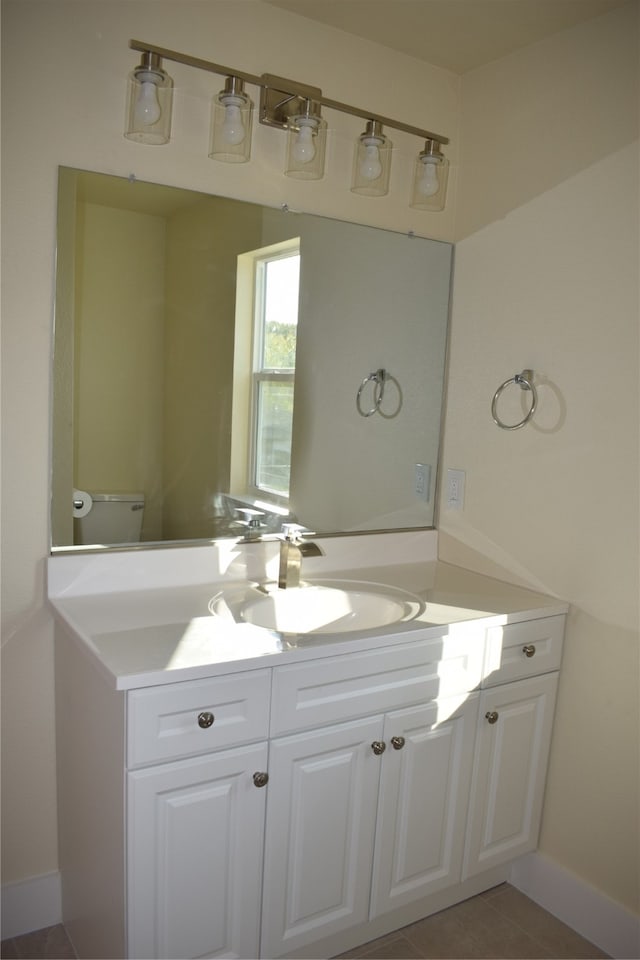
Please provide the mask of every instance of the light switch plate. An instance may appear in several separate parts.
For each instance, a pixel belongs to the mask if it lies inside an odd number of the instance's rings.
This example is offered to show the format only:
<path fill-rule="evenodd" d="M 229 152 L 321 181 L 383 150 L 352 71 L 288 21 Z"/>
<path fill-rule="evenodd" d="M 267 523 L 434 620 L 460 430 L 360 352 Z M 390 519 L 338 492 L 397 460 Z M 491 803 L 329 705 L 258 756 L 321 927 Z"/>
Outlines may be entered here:
<path fill-rule="evenodd" d="M 455 469 L 447 469 L 446 505 L 448 510 L 462 510 L 464 505 L 465 473 L 463 470 Z"/>
<path fill-rule="evenodd" d="M 430 497 L 430 487 L 431 469 L 430 465 L 416 462 L 414 470 L 414 492 L 416 497 L 421 500 L 428 501 Z"/>

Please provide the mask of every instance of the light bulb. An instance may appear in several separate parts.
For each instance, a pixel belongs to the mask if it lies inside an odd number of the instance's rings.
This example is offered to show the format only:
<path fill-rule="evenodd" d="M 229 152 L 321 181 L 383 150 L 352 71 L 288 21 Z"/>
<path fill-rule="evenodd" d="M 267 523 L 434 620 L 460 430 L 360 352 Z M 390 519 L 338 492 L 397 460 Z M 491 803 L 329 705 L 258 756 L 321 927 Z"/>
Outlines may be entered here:
<path fill-rule="evenodd" d="M 224 142 L 230 145 L 237 145 L 243 142 L 245 137 L 245 129 L 242 120 L 241 110 L 238 102 L 235 97 L 233 102 L 225 101 L 225 116 L 221 127 L 221 131 Z"/>
<path fill-rule="evenodd" d="M 316 152 L 315 146 L 313 142 L 313 133 L 312 126 L 309 122 L 299 121 L 300 127 L 294 144 L 292 148 L 292 157 L 295 162 L 300 163 L 309 163 L 314 159 Z"/>
<path fill-rule="evenodd" d="M 381 121 L 367 120 L 365 131 L 358 138 L 355 145 L 351 191 L 362 196 L 379 197 L 386 195 L 388 191 L 389 183 L 392 143 L 383 133 Z"/>
<path fill-rule="evenodd" d="M 150 80 L 147 79 L 142 81 L 136 102 L 134 114 L 134 118 L 136 126 L 143 125 L 149 126 L 157 123 L 161 115 L 161 110 L 158 98 L 156 84 Z"/>
<path fill-rule="evenodd" d="M 437 165 L 434 161 L 423 161 L 423 171 L 418 183 L 418 190 L 421 195 L 427 197 L 434 196 L 440 188 L 440 184 L 437 173 Z"/>
<path fill-rule="evenodd" d="M 382 173 L 382 164 L 380 160 L 380 153 L 377 143 L 370 142 L 365 145 L 364 155 L 360 164 L 360 173 L 363 178 L 367 180 L 374 180 L 379 178 Z"/>

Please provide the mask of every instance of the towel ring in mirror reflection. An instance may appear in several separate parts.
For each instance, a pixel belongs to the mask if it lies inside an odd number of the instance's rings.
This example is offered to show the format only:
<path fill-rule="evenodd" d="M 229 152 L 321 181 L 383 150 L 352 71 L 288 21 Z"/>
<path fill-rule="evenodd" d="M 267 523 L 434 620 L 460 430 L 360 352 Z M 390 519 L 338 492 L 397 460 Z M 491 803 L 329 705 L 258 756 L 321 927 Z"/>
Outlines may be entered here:
<path fill-rule="evenodd" d="M 395 417 L 399 411 L 402 405 L 402 393 L 398 381 L 383 368 L 380 368 L 363 379 L 358 389 L 356 397 L 356 405 L 358 413 L 363 417 L 367 418 L 377 413 L 388 419 Z M 385 386 L 388 382 L 392 382 L 396 386 L 399 398 L 397 407 L 395 411 L 391 413 L 385 413 L 382 409 L 381 405 L 385 394 Z M 368 409 L 363 409 L 362 402 L 363 391 L 369 382 L 373 383 L 373 406 Z"/>
<path fill-rule="evenodd" d="M 533 369 L 524 369 L 521 374 L 517 374 L 502 383 L 493 396 L 491 407 L 492 418 L 499 427 L 506 430 L 513 430 L 521 428 L 530 421 L 535 411 L 537 404 L 537 392 L 533 382 Z M 526 390 L 531 392 L 531 403 L 530 408 L 524 418 L 520 421 L 514 424 L 505 424 L 499 417 L 497 411 L 497 406 L 498 400 L 503 391 L 512 383 L 519 385 L 522 390 Z"/>

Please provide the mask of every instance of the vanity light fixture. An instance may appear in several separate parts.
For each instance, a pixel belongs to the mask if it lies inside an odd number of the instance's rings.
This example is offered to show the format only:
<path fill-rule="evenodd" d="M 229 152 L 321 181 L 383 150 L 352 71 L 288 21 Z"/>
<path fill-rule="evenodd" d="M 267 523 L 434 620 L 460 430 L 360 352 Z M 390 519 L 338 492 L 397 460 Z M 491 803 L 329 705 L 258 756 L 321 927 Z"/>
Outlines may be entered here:
<path fill-rule="evenodd" d="M 211 113 L 211 135 L 209 157 L 224 162 L 246 162 L 250 159 L 253 103 L 244 90 L 244 81 L 237 76 L 228 76 L 223 90 L 213 98 Z"/>
<path fill-rule="evenodd" d="M 323 177 L 326 144 L 327 122 L 321 115 L 322 107 L 363 119 L 367 127 L 357 140 L 351 190 L 357 194 L 374 198 L 388 194 L 392 145 L 382 128 L 389 127 L 417 137 L 426 142 L 417 160 L 411 206 L 420 210 L 438 211 L 444 208 L 449 164 L 441 149 L 450 141 L 446 137 L 324 97 L 319 88 L 266 73 L 258 76 L 137 40 L 130 40 L 129 47 L 142 54 L 141 64 L 130 74 L 126 137 L 144 144 L 163 144 L 169 142 L 173 83 L 162 67 L 162 59 L 168 60 L 226 77 L 224 89 L 214 97 L 212 105 L 209 157 L 226 162 L 246 162 L 250 156 L 253 105 L 243 86 L 247 83 L 260 89 L 259 122 L 288 133 L 285 175 L 300 179 L 314 180 Z"/>
<path fill-rule="evenodd" d="M 432 138 L 428 138 L 425 143 L 425 149 L 421 151 L 416 160 L 414 174 L 413 191 L 410 206 L 417 209 L 435 212 L 441 211 L 445 204 L 448 173 L 448 161 L 441 151 L 439 142 Z"/>
<path fill-rule="evenodd" d="M 141 62 L 130 74 L 128 80 L 128 97 L 127 122 L 125 137 L 141 143 L 155 145 L 168 143 L 170 136 L 173 82 L 170 76 L 163 70 L 161 58 L 157 53 L 145 49 L 142 54 Z"/>
<path fill-rule="evenodd" d="M 321 179 L 324 173 L 327 122 L 320 117 L 320 106 L 313 101 L 306 99 L 303 110 L 290 118 L 288 124 L 288 148 L 285 175 L 299 179 Z"/>
<path fill-rule="evenodd" d="M 259 78 L 260 92 L 259 120 L 263 124 L 288 132 L 287 153 L 284 174 L 297 179 L 321 179 L 324 173 L 327 123 L 321 116 L 321 105 L 322 91 L 318 88 L 269 74 L 264 74 Z"/>
<path fill-rule="evenodd" d="M 366 196 L 382 196 L 388 194 L 391 162 L 392 142 L 382 133 L 382 124 L 376 120 L 368 120 L 366 126 L 365 132 L 359 136 L 355 146 L 352 184 L 351 188 L 352 192 Z"/>

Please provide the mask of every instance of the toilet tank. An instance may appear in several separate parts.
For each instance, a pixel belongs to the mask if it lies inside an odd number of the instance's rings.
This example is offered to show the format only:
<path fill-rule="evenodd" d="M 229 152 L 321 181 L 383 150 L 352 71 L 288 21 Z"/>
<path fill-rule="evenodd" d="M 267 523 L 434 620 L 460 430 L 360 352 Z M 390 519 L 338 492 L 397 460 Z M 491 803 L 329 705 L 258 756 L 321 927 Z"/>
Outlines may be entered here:
<path fill-rule="evenodd" d="M 86 516 L 74 520 L 75 530 L 75 544 L 82 545 L 130 543 L 140 542 L 145 500 L 143 493 L 108 494 L 110 493 L 90 493 L 92 505 Z"/>

